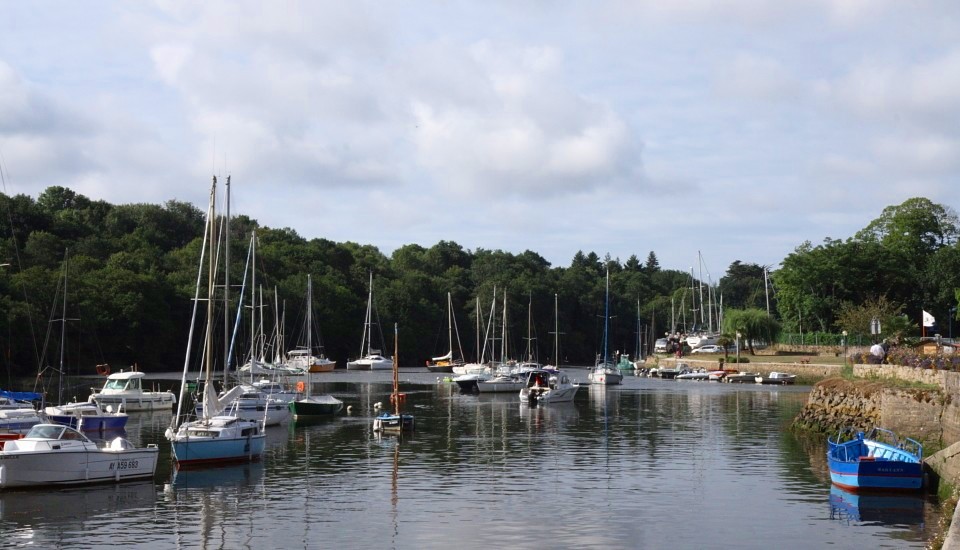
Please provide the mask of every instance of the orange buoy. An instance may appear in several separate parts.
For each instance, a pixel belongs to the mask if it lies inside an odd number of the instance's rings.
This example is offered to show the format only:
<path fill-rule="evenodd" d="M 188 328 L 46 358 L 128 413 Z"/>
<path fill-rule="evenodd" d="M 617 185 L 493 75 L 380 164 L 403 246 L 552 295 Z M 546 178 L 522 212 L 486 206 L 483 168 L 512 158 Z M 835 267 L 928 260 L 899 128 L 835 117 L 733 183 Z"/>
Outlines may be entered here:
<path fill-rule="evenodd" d="M 298 381 L 296 385 L 296 390 L 299 392 L 304 392 L 305 390 L 305 385 L 304 381 Z"/>
<path fill-rule="evenodd" d="M 406 401 L 406 394 L 402 393 L 397 393 L 399 394 L 391 394 L 390 399 L 391 402 L 394 402 L 396 400 L 402 403 Z"/>
<path fill-rule="evenodd" d="M 110 368 L 109 364 L 99 364 L 97 365 L 96 366 L 96 370 L 99 375 L 101 375 L 105 376 L 110 374 Z"/>

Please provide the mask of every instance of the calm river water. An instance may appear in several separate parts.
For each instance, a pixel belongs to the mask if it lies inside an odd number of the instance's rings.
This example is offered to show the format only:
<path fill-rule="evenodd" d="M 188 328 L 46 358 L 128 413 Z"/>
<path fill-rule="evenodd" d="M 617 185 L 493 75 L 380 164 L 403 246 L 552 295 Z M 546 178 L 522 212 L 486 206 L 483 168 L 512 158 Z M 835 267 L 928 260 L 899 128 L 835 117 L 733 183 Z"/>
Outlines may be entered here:
<path fill-rule="evenodd" d="M 259 464 L 176 472 L 169 463 L 169 445 L 163 437 L 170 414 L 132 414 L 126 435 L 137 444 L 159 443 L 162 455 L 155 481 L 67 490 L 22 491 L 0 494 L 0 527 L 5 547 L 58 548 L 495 548 L 922 548 L 933 535 L 940 511 L 932 496 L 855 496 L 831 488 L 822 443 L 799 442 L 786 428 L 806 399 L 809 388 L 688 382 L 628 377 L 622 387 L 582 387 L 574 403 L 530 408 L 513 395 L 461 395 L 453 384 L 439 383 L 434 373 L 401 371 L 402 389 L 408 396 L 405 410 L 416 415 L 417 431 L 413 436 L 377 438 L 371 430 L 375 402 L 389 403 L 391 373 L 342 371 L 326 374 L 316 388 L 344 400 L 354 411 L 328 420 L 268 428 L 267 452 Z M 586 370 L 570 369 L 574 378 L 586 379 Z"/>

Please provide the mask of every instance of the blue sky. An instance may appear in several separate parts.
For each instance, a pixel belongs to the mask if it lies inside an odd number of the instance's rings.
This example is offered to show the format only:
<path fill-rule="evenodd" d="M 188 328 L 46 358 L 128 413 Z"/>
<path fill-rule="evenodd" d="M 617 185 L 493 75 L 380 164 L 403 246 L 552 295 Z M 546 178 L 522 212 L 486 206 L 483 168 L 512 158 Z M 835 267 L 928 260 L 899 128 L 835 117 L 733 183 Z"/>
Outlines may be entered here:
<path fill-rule="evenodd" d="M 273 227 L 293 227 L 301 236 L 373 244 L 388 254 L 399 245 L 453 240 L 470 249 L 534 250 L 556 265 L 567 265 L 578 249 L 625 259 L 655 251 L 663 267 L 687 270 L 702 256 L 714 282 L 734 260 L 775 266 L 801 242 L 849 237 L 879 215 L 883 208 L 920 195 L 957 210 L 960 166 L 960 3 L 954 1 L 840 0 L 709 0 L 556 2 L 13 2 L 4 4 L 0 32 L 0 151 L 7 193 L 33 195 L 54 184 L 115 203 L 189 201 L 204 207 L 210 174 L 232 175 L 233 210 Z"/>

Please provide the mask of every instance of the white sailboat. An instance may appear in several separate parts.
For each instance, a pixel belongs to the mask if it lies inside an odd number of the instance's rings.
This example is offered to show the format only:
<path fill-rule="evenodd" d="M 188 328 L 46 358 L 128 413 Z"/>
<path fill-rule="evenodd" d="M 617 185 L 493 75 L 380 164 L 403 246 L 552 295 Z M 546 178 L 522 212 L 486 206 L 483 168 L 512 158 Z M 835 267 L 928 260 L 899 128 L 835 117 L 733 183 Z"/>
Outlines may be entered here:
<path fill-rule="evenodd" d="M 320 347 L 321 351 L 319 355 L 314 355 L 314 347 L 312 341 L 313 330 L 312 303 L 312 277 L 308 275 L 305 319 L 304 330 L 306 337 L 306 346 L 287 351 L 287 367 L 311 373 L 330 372 L 335 369 L 336 362 L 327 358 Z"/>
<path fill-rule="evenodd" d="M 289 409 L 296 418 L 315 416 L 322 416 L 335 414 L 341 410 L 343 406 L 343 402 L 330 395 L 313 396 L 311 391 L 312 381 L 308 373 L 305 388 L 306 394 L 304 398 L 295 400 L 289 403 Z M 308 304 L 312 303 L 312 278 L 308 273 Z M 312 330 L 308 330 L 307 337 L 307 349 L 312 349 L 312 340 L 311 338 Z M 308 308 L 307 319 L 309 328 L 310 316 L 309 309 Z"/>
<path fill-rule="evenodd" d="M 369 277 L 369 288 L 363 339 L 361 345 L 360 358 L 347 363 L 347 369 L 352 370 L 392 370 L 394 361 L 388 357 L 381 355 L 381 350 L 372 347 L 373 331 L 373 327 L 376 326 L 379 332 L 379 325 L 373 322 L 374 309 L 373 300 L 372 271 Z"/>
<path fill-rule="evenodd" d="M 447 293 L 448 318 L 447 322 L 449 351 L 444 355 L 440 357 L 434 357 L 431 361 L 427 362 L 426 367 L 430 372 L 437 372 L 452 373 L 456 367 L 464 364 L 463 354 L 452 306 L 452 300 L 451 293 Z M 456 337 L 457 347 L 459 351 L 459 357 L 455 357 L 454 342 L 454 334 L 456 331 Z"/>
<path fill-rule="evenodd" d="M 181 395 L 177 415 L 173 420 L 174 425 L 168 428 L 165 435 L 171 441 L 173 456 L 178 467 L 258 460 L 263 453 L 265 442 L 262 421 L 244 420 L 237 415 L 235 401 L 244 390 L 240 386 L 233 388 L 220 398 L 216 395 L 213 382 L 213 344 L 212 333 L 214 318 L 214 295 L 216 271 L 213 251 L 209 255 L 206 305 L 207 309 L 203 367 L 204 373 L 203 406 L 201 416 L 194 421 L 184 421 L 177 426 L 183 412 L 182 407 L 192 342 L 201 279 L 203 269 L 199 269 L 195 297 L 194 314 L 192 318 L 183 375 L 181 382 Z M 201 267 L 203 263 L 203 254 L 217 242 L 215 213 L 216 181 L 214 176 L 211 188 L 206 230 L 201 255 Z M 225 414 L 229 405 L 232 411 Z"/>
<path fill-rule="evenodd" d="M 603 343 L 603 354 L 602 358 L 598 355 L 597 361 L 595 365 L 588 375 L 588 379 L 592 384 L 611 385 L 621 384 L 623 379 L 623 375 L 618 368 L 608 356 L 609 297 L 609 268 L 607 268 L 606 277 L 606 290 Z"/>

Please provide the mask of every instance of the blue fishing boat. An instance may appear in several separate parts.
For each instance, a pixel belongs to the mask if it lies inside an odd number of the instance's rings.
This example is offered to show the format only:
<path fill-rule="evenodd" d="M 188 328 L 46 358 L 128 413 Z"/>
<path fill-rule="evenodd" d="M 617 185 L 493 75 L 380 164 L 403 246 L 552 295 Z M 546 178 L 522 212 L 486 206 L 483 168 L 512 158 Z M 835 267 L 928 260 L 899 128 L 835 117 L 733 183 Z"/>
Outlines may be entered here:
<path fill-rule="evenodd" d="M 848 490 L 871 489 L 902 490 L 918 490 L 923 483 L 922 445 L 914 439 L 897 437 L 892 431 L 881 428 L 874 428 L 867 433 L 858 432 L 849 441 L 843 441 L 844 437 L 850 431 L 842 431 L 835 437 L 828 437 L 827 459 L 829 464 L 831 480 L 833 484 Z"/>

